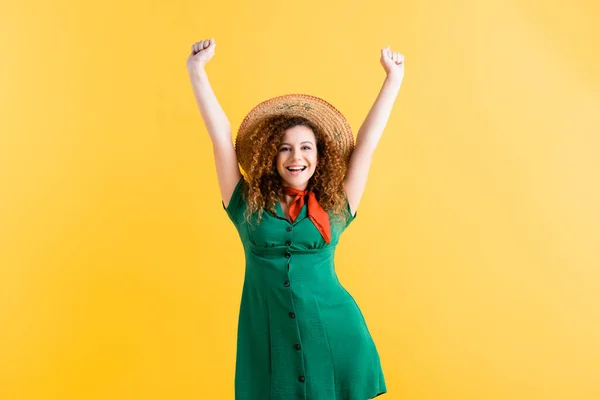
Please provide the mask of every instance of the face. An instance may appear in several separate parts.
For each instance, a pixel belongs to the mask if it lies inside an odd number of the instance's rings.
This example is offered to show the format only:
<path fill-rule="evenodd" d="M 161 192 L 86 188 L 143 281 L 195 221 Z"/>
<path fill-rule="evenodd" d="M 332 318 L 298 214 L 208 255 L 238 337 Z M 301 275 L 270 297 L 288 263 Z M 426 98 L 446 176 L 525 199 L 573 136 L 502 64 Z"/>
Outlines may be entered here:
<path fill-rule="evenodd" d="M 315 136 L 313 132 L 310 128 L 303 126 L 296 126 L 286 130 L 279 145 L 276 160 L 277 170 L 282 179 L 283 186 L 286 186 L 301 190 L 305 190 L 309 180 L 313 175 L 316 169 L 317 163 L 317 145 Z M 306 167 L 299 171 L 292 171 L 289 169 L 299 169 L 296 167 Z"/>

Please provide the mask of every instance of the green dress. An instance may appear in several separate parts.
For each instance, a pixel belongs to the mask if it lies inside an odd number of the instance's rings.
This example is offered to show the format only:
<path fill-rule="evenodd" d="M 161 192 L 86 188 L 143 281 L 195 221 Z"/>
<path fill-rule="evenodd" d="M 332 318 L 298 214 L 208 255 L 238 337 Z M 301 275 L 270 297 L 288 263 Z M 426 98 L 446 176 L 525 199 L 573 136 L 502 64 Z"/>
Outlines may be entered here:
<path fill-rule="evenodd" d="M 340 235 L 356 216 L 351 216 L 346 223 L 331 224 L 331 242 L 327 244 L 307 215 L 307 204 L 302 209 L 293 224 L 284 217 L 281 206 L 277 203 L 278 216 L 265 210 L 260 224 L 249 225 L 243 218 L 246 205 L 242 186 L 247 184 L 243 177 L 236 186 L 228 206 L 223 206 L 238 232 L 244 248 L 246 263 L 238 326 L 235 390 L 235 400 L 368 400 L 386 392 L 386 387 L 378 353 L 362 314 L 353 298 L 340 283 L 335 272 L 334 255 Z"/>

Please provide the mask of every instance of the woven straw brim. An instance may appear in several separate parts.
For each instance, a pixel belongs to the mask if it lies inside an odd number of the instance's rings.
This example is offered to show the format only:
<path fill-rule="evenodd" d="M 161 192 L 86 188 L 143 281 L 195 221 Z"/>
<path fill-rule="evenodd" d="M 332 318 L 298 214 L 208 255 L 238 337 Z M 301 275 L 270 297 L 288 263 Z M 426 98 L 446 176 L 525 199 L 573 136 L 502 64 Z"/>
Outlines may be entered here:
<path fill-rule="evenodd" d="M 261 103 L 250 111 L 241 124 L 236 138 L 235 147 L 238 161 L 244 171 L 248 174 L 252 155 L 257 149 L 249 139 L 250 134 L 258 124 L 266 118 L 277 115 L 294 116 L 300 116 L 306 118 L 318 127 L 324 135 L 328 137 L 330 142 L 337 143 L 339 152 L 347 163 L 354 147 L 354 140 L 350 126 L 344 116 L 334 107 L 323 99 L 314 96 L 303 94 L 291 94 L 273 98 Z"/>

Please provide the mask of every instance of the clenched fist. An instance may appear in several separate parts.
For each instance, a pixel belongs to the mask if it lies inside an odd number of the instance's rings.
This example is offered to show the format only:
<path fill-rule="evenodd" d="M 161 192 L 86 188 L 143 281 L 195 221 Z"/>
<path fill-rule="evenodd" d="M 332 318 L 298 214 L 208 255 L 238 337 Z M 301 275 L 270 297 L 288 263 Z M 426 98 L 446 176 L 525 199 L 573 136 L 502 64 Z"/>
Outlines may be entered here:
<path fill-rule="evenodd" d="M 394 77 L 402 81 L 404 76 L 404 55 L 400 53 L 391 51 L 389 46 L 381 50 L 381 57 L 380 61 L 387 75 Z"/>
<path fill-rule="evenodd" d="M 187 67 L 190 73 L 196 70 L 202 69 L 212 58 L 214 56 L 216 44 L 214 38 L 208 40 L 204 40 L 197 42 L 192 45 L 191 53 L 187 60 Z"/>

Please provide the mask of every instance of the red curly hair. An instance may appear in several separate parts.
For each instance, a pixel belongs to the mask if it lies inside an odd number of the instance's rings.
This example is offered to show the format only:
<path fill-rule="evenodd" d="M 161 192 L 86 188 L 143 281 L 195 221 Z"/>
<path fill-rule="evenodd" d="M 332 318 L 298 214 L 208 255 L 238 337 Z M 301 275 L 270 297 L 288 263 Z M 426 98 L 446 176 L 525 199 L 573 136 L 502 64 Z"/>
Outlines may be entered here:
<path fill-rule="evenodd" d="M 330 214 L 334 221 L 346 221 L 349 216 L 347 199 L 343 186 L 343 182 L 347 171 L 348 163 L 339 150 L 337 144 L 321 133 L 320 128 L 304 117 L 293 117 L 282 115 L 276 115 L 265 119 L 256 125 L 250 133 L 249 138 L 255 150 L 250 162 L 249 171 L 246 170 L 248 185 L 245 185 L 244 194 L 247 200 L 246 220 L 250 223 L 250 216 L 256 213 L 257 223 L 261 221 L 264 209 L 276 214 L 276 204 L 284 195 L 281 177 L 277 171 L 276 160 L 279 145 L 286 130 L 296 126 L 304 126 L 312 130 L 316 138 L 318 163 L 315 172 L 308 182 L 307 189 L 313 191 L 322 208 Z"/>

